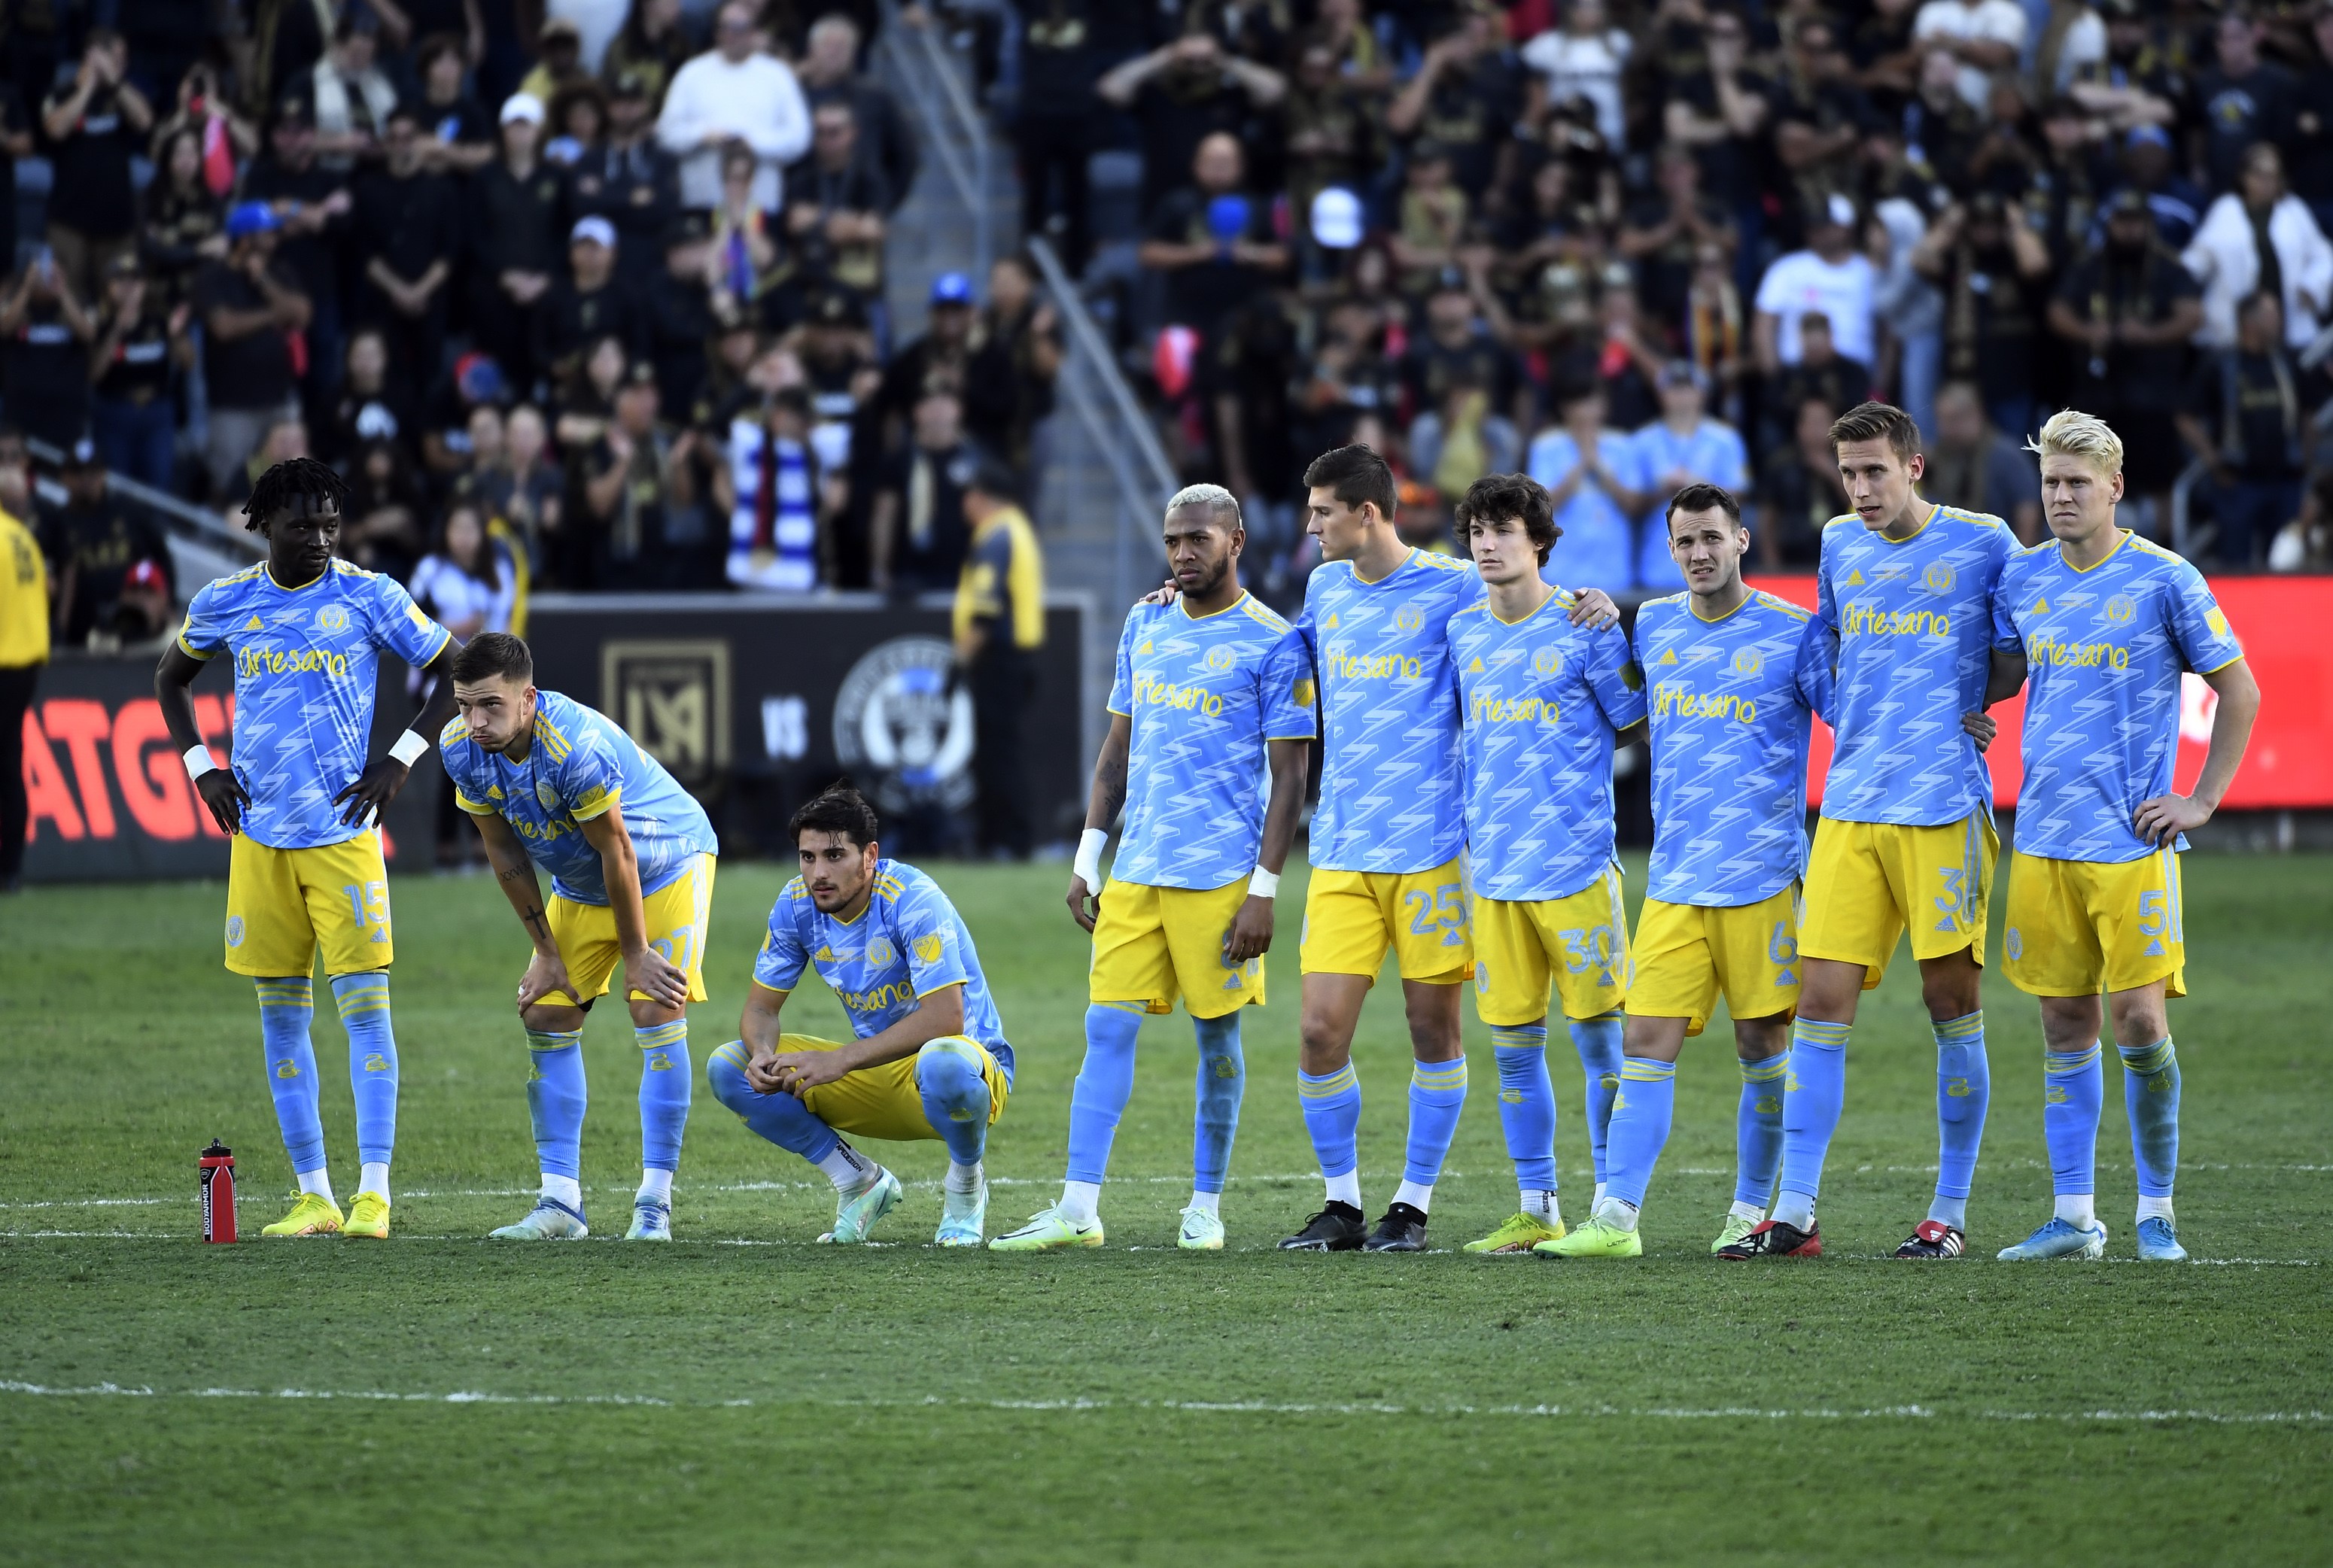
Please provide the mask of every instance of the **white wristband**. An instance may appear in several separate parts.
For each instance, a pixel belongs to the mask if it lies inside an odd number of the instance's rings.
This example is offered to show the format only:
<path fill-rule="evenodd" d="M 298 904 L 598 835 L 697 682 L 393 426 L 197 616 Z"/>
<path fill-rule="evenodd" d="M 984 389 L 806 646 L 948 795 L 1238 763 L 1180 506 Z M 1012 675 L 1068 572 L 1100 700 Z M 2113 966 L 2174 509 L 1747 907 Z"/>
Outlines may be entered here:
<path fill-rule="evenodd" d="M 1105 829 L 1086 828 L 1082 833 L 1078 849 L 1073 859 L 1073 874 L 1084 882 L 1090 894 L 1098 894 L 1104 884 L 1099 859 L 1109 837 Z"/>
<path fill-rule="evenodd" d="M 208 772 L 216 770 L 217 767 L 206 743 L 198 743 L 190 747 L 183 753 L 182 760 L 190 780 L 197 780 Z"/>
<path fill-rule="evenodd" d="M 1258 866 L 1253 872 L 1248 886 L 1248 895 L 1269 899 L 1275 898 L 1277 888 L 1281 880 L 1280 875 Z"/>
<path fill-rule="evenodd" d="M 428 750 L 430 742 L 409 729 L 403 731 L 389 750 L 389 755 L 410 769 L 416 760 Z"/>

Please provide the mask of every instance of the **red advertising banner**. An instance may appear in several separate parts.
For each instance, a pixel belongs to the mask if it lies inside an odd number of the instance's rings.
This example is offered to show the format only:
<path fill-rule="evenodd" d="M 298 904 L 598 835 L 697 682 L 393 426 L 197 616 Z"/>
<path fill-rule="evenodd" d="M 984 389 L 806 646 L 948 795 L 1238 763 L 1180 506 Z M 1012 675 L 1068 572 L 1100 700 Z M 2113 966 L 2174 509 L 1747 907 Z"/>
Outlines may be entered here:
<path fill-rule="evenodd" d="M 2213 590 L 2242 642 L 2262 695 L 2262 708 L 2245 759 L 2224 804 L 2235 809 L 2333 808 L 2333 578 L 2234 577 L 2213 580 Z M 2184 677 L 2175 787 L 2191 789 L 2204 760 L 2215 697 L 2199 676 Z M 2014 806 L 2021 779 L 2021 752 L 2022 695 L 1992 710 L 2001 730 L 1988 754 L 1999 806 Z M 1757 577 L 1753 586 L 1811 609 L 1817 600 L 1814 577 Z M 1810 757 L 1810 800 L 1819 802 L 1830 754 L 1830 731 L 1817 721 Z"/>

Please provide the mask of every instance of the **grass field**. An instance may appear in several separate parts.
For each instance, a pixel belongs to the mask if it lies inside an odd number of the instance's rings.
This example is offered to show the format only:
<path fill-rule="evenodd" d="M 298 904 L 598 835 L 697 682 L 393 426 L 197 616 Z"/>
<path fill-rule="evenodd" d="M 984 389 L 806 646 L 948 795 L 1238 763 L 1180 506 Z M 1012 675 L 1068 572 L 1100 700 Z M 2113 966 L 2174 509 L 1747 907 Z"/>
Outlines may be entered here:
<path fill-rule="evenodd" d="M 404 1083 L 393 1240 L 198 1245 L 194 1160 L 213 1134 L 238 1151 L 246 1235 L 276 1214 L 289 1177 L 261 1078 L 251 988 L 218 969 L 219 886 L 35 889 L 0 912 L 0 1561 L 72 1563 L 1508 1563 L 1573 1561 L 2326 1563 L 2333 1493 L 2333 1110 L 2323 1080 L 2330 863 L 2191 856 L 2186 875 L 2191 999 L 2173 1011 L 2185 1076 L 2181 1267 L 2130 1262 L 2131 1167 L 2118 1089 L 2109 1078 L 2099 1193 L 2113 1262 L 2013 1267 L 1989 1259 L 2048 1213 L 2031 1002 L 1989 980 L 1995 1097 L 1965 1261 L 1920 1267 L 1884 1258 L 1924 1209 L 1934 1167 L 1933 1056 L 1907 958 L 1865 1008 L 1822 1215 L 1832 1257 L 1757 1268 L 1719 1266 L 1705 1252 L 1730 1194 L 1734 1076 L 1722 1026 L 1687 1050 L 1674 1139 L 1650 1198 L 1641 1263 L 1276 1254 L 1269 1245 L 1319 1205 L 1293 1092 L 1298 875 L 1284 890 L 1272 1007 L 1249 1017 L 1250 1094 L 1224 1209 L 1231 1249 L 1185 1257 L 1170 1245 L 1187 1181 L 1192 1048 L 1185 1018 L 1154 1020 L 1105 1197 L 1108 1250 L 1032 1259 L 933 1250 L 939 1145 L 872 1146 L 914 1185 L 882 1248 L 846 1252 L 810 1245 L 832 1213 L 823 1179 L 751 1136 L 699 1086 L 668 1248 L 488 1244 L 533 1189 L 521 1037 L 507 1008 L 524 948 L 488 880 L 399 880 L 394 995 Z M 1081 1039 L 1085 947 L 1059 904 L 1063 868 L 939 867 L 978 938 L 1021 1063 L 1018 1087 L 991 1144 L 992 1233 L 1052 1198 Z M 586 1037 L 595 1082 L 584 1177 L 594 1221 L 619 1234 L 638 1166 L 629 1031 L 604 1008 Z M 1512 1209 L 1483 1031 L 1469 1018 L 1476 1086 L 1434 1210 L 1436 1244 L 1451 1249 Z M 723 869 L 696 1059 L 731 1035 L 776 867 Z M 1406 1117 L 1407 1044 L 1382 995 L 1359 1041 L 1367 1196 L 1390 1197 Z M 356 1172 L 340 1030 L 321 1006 L 316 1032 L 335 1180 L 345 1197 Z M 1558 1048 L 1562 1182 L 1574 1218 L 1589 1192 L 1576 1066 Z M 840 1030 L 840 1011 L 813 985 L 788 1019 Z"/>

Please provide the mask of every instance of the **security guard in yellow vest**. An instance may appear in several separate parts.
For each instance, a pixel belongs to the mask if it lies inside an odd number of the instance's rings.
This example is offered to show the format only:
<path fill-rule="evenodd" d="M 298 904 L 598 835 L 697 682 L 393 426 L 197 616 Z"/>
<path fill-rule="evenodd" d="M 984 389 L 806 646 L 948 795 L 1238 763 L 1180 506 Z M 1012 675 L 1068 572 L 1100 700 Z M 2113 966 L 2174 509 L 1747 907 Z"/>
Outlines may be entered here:
<path fill-rule="evenodd" d="M 51 608 L 46 565 L 34 532 L 7 511 L 0 509 L 0 893 L 18 890 L 27 828 L 27 803 L 23 777 L 23 723 L 42 668 L 49 657 Z"/>
<path fill-rule="evenodd" d="M 962 505 L 973 536 L 961 572 L 954 609 L 954 641 L 958 672 L 970 686 L 975 718 L 974 772 L 979 848 L 984 853 L 1025 861 L 1032 848 L 1033 831 L 1022 757 L 1022 720 L 1036 686 L 1035 652 L 1044 642 L 1042 559 L 1036 531 L 1018 502 L 1019 482 L 1010 468 L 993 459 L 983 459 L 965 490 Z"/>

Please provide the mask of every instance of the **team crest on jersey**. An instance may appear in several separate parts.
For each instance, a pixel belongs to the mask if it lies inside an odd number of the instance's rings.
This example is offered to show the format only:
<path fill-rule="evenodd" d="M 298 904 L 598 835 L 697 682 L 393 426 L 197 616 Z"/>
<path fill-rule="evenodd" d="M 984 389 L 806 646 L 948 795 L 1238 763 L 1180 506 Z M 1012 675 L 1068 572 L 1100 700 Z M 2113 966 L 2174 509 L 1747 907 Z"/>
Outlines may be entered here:
<path fill-rule="evenodd" d="M 2021 960 L 2023 949 L 2021 932 L 2020 928 L 2012 926 L 2007 929 L 2004 938 L 2004 951 L 2007 957 L 2013 961 Z"/>
<path fill-rule="evenodd" d="M 336 634 L 347 630 L 349 620 L 346 609 L 340 606 L 327 606 L 318 610 L 315 617 L 315 625 L 320 631 Z"/>
<path fill-rule="evenodd" d="M 2130 596 L 2118 593 L 2108 598 L 2102 609 L 2102 617 L 2109 625 L 2127 626 L 2135 619 L 2136 609 L 2136 602 Z"/>
<path fill-rule="evenodd" d="M 239 947 L 244 940 L 245 930 L 245 923 L 241 915 L 229 915 L 226 923 L 226 942 L 230 947 Z"/>
<path fill-rule="evenodd" d="M 1205 660 L 1206 667 L 1213 671 L 1223 672 L 1232 669 L 1236 662 L 1236 652 L 1229 645 L 1217 645 L 1208 651 Z"/>
<path fill-rule="evenodd" d="M 1937 561 L 1927 565 L 1922 576 L 1923 586 L 1933 594 L 1942 595 L 1951 592 L 1956 579 L 1955 569 L 1948 562 Z"/>
<path fill-rule="evenodd" d="M 927 966 L 937 962 L 945 950 L 946 937 L 944 932 L 933 932 L 917 939 L 912 947 L 917 961 Z"/>
<path fill-rule="evenodd" d="M 897 959 L 897 951 L 887 938 L 878 936 L 870 942 L 867 953 L 868 961 L 875 967 L 888 967 Z"/>
<path fill-rule="evenodd" d="M 539 802 L 546 809 L 554 809 L 559 802 L 555 789 L 548 781 L 537 780 L 534 789 L 534 792 Z"/>
<path fill-rule="evenodd" d="M 1396 611 L 1393 620 L 1395 629 L 1403 633 L 1416 632 L 1423 627 L 1423 614 L 1415 605 L 1405 605 Z"/>
<path fill-rule="evenodd" d="M 1561 659 L 1560 651 L 1552 646 L 1543 646 L 1533 652 L 1532 667 L 1535 673 L 1541 675 L 1553 675 L 1560 666 Z"/>
<path fill-rule="evenodd" d="M 1762 666 L 1762 656 L 1759 650 L 1752 648 L 1743 648 L 1734 653 L 1732 663 L 1733 670 L 1738 674 L 1748 676 L 1756 674 Z"/>

